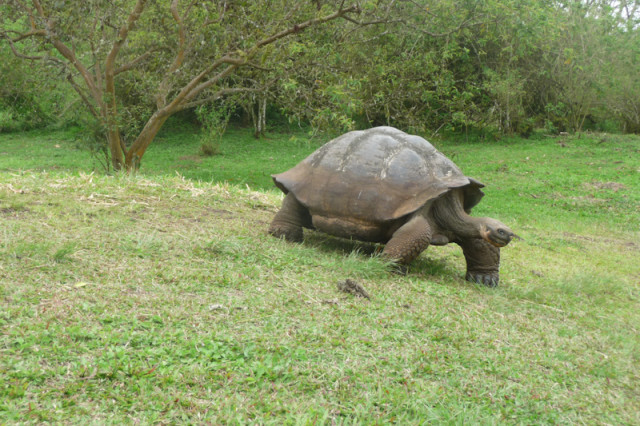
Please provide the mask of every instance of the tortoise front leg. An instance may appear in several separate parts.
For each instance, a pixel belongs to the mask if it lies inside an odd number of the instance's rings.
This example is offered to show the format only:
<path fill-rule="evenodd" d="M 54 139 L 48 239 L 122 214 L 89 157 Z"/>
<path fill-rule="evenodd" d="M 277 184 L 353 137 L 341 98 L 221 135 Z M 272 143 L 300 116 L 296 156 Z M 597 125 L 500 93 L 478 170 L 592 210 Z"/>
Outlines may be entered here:
<path fill-rule="evenodd" d="M 500 249 L 492 245 L 482 238 L 471 238 L 457 242 L 462 248 L 467 264 L 466 280 L 492 287 L 498 286 L 499 281 Z"/>
<path fill-rule="evenodd" d="M 431 237 L 431 228 L 427 220 L 423 216 L 417 215 L 396 230 L 385 246 L 383 253 L 384 256 L 401 264 L 408 264 L 417 257 L 423 251 L 428 247 Z"/>
<path fill-rule="evenodd" d="M 308 210 L 296 199 L 292 193 L 288 193 L 285 197 L 281 208 L 275 216 L 269 228 L 268 233 L 278 238 L 284 237 L 287 241 L 294 242 L 301 242 L 303 239 L 303 227 L 313 228 L 312 223 L 311 216 Z"/>

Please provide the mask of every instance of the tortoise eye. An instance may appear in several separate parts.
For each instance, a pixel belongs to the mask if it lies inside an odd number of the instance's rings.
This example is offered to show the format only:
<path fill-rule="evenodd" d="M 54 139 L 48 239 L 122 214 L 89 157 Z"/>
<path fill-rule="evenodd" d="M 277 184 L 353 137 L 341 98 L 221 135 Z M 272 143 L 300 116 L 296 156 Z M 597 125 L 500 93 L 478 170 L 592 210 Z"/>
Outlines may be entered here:
<path fill-rule="evenodd" d="M 498 232 L 501 236 L 504 236 L 505 235 L 505 231 L 503 229 L 499 229 Z"/>

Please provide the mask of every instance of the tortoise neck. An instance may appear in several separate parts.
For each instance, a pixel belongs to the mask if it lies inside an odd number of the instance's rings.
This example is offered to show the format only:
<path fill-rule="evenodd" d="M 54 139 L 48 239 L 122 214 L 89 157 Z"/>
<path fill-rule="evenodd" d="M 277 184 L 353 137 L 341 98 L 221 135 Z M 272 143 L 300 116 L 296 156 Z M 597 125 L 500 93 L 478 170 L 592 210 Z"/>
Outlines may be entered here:
<path fill-rule="evenodd" d="M 461 237 L 470 238 L 478 238 L 482 237 L 482 231 L 485 218 L 471 216 L 466 213 L 463 206 L 462 192 L 457 190 L 452 190 L 435 202 L 432 210 L 435 221 L 441 227 Z"/>

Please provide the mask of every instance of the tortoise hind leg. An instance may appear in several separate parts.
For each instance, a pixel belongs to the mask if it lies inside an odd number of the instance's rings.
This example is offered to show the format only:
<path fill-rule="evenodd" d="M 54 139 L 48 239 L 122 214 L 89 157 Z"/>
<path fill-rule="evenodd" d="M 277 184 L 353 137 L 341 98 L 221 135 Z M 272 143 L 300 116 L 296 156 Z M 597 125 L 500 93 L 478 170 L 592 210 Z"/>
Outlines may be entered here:
<path fill-rule="evenodd" d="M 385 246 L 383 253 L 384 256 L 401 264 L 407 264 L 419 256 L 419 254 L 427 248 L 431 239 L 431 228 L 427 220 L 422 216 L 416 215 L 406 223 L 396 230 Z"/>
<path fill-rule="evenodd" d="M 467 263 L 467 270 L 465 278 L 469 281 L 493 287 L 497 286 L 499 282 L 500 249 L 492 245 L 482 238 L 471 238 L 457 242 L 462 249 Z"/>
<path fill-rule="evenodd" d="M 294 242 L 301 242 L 303 238 L 303 227 L 313 228 L 310 214 L 308 210 L 296 199 L 292 193 L 288 193 L 285 197 L 281 208 L 275 216 L 269 228 L 268 233 L 278 238 L 284 237 L 287 241 Z"/>

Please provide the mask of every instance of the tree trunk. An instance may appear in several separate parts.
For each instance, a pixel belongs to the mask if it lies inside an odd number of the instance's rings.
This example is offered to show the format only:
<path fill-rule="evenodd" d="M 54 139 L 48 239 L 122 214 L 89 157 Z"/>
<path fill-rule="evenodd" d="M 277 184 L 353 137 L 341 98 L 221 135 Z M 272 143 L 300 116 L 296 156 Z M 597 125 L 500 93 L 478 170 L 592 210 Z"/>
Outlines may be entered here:
<path fill-rule="evenodd" d="M 111 156 L 111 162 L 114 170 L 124 170 L 128 172 L 139 169 L 141 159 L 148 147 L 171 114 L 163 110 L 155 113 L 148 121 L 130 148 L 127 150 L 121 138 L 119 129 L 115 126 L 107 132 L 107 139 Z"/>
<path fill-rule="evenodd" d="M 111 156 L 111 160 L 114 170 L 121 170 L 123 167 L 125 159 L 123 150 L 123 146 L 118 129 L 113 129 L 115 130 L 110 130 L 107 134 L 107 139 Z"/>
<path fill-rule="evenodd" d="M 262 122 L 261 127 L 263 136 L 266 131 L 266 115 L 267 99 L 265 95 L 262 100 L 261 118 Z"/>
<path fill-rule="evenodd" d="M 251 118 L 254 129 L 254 137 L 259 138 L 263 136 L 265 132 L 266 128 L 266 112 L 267 100 L 266 96 L 261 97 L 259 96 L 252 96 L 251 102 L 248 108 L 249 114 Z"/>
<path fill-rule="evenodd" d="M 125 160 L 124 164 L 127 171 L 135 170 L 139 169 L 141 159 L 148 147 L 171 114 L 165 111 L 158 111 L 151 117 L 125 155 Z"/>

